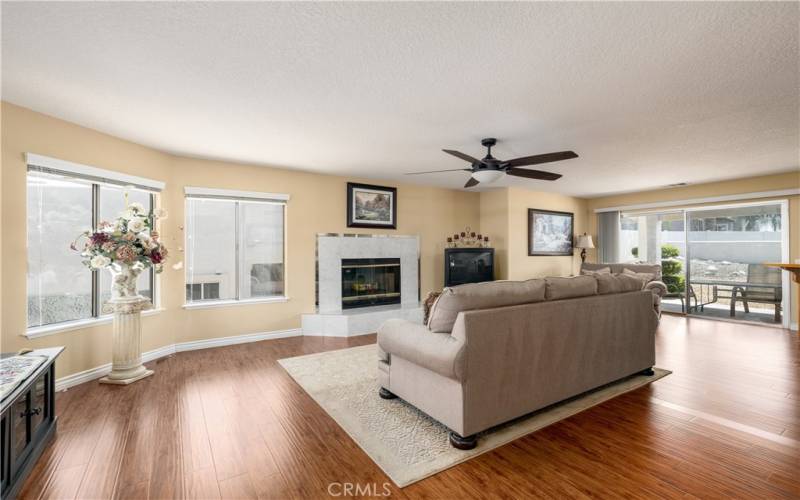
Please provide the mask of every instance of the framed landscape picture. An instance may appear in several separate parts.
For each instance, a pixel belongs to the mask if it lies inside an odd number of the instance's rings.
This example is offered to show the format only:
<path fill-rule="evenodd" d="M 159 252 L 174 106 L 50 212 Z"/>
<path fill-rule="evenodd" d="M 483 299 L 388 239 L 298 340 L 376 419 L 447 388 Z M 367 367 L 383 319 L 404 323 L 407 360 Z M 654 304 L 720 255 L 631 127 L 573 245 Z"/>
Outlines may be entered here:
<path fill-rule="evenodd" d="M 528 209 L 528 256 L 564 256 L 573 254 L 573 229 L 574 213 L 532 209 Z"/>
<path fill-rule="evenodd" d="M 354 183 L 347 183 L 347 227 L 354 227 L 396 229 L 397 219 L 396 188 Z"/>

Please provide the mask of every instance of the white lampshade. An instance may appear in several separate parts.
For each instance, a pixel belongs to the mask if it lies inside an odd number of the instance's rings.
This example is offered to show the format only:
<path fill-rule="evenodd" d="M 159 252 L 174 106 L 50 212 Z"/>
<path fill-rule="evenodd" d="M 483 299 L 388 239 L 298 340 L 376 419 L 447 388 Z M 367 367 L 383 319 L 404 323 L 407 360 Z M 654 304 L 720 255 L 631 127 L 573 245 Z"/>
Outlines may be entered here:
<path fill-rule="evenodd" d="M 481 183 L 488 184 L 494 182 L 498 180 L 503 176 L 503 172 L 496 170 L 480 170 L 472 173 L 472 177 Z"/>
<path fill-rule="evenodd" d="M 585 234 L 578 236 L 576 248 L 586 249 L 590 249 L 595 248 L 592 238 L 590 235 Z"/>

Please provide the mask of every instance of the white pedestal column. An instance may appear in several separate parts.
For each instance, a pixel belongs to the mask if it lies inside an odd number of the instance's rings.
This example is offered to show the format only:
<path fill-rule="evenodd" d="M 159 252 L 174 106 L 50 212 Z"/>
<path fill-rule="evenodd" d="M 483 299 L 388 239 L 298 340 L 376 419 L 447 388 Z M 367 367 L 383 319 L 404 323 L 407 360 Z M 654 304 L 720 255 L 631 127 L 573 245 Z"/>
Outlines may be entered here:
<path fill-rule="evenodd" d="M 100 383 L 126 385 L 146 377 L 155 373 L 143 365 L 141 361 L 141 311 L 149 309 L 153 306 L 149 300 L 140 296 L 133 297 L 123 297 L 111 299 L 104 307 L 104 311 L 113 312 L 112 370 L 109 375 L 100 379 Z"/>

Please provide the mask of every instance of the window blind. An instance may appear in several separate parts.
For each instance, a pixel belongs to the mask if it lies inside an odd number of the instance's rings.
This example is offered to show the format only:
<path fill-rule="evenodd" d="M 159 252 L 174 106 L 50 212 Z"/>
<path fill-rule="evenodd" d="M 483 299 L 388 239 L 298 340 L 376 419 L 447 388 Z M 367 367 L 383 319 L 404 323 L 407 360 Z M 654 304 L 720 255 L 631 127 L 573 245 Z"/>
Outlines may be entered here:
<path fill-rule="evenodd" d="M 165 183 L 160 181 L 126 174 L 96 167 L 67 161 L 31 153 L 26 153 L 26 162 L 29 170 L 54 175 L 65 175 L 73 178 L 82 179 L 94 183 L 121 186 L 131 186 L 137 189 L 155 192 L 159 192 L 164 189 Z"/>

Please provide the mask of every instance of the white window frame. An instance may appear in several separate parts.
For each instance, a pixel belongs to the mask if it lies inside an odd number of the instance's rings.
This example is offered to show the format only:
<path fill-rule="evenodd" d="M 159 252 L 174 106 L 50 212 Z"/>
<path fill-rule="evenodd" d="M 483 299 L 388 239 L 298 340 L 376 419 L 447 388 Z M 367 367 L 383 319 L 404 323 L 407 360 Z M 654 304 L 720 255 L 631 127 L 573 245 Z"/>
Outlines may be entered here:
<path fill-rule="evenodd" d="M 92 186 L 92 210 L 93 226 L 99 221 L 99 190 L 102 185 L 129 186 L 150 192 L 151 210 L 157 206 L 158 196 L 165 186 L 165 182 L 125 174 L 97 167 L 67 161 L 33 153 L 26 153 L 27 170 L 26 177 L 27 184 L 27 172 L 33 171 L 53 174 L 90 182 Z M 99 325 L 112 323 L 113 315 L 103 314 L 99 298 L 99 271 L 87 271 L 92 273 L 92 317 L 26 328 L 24 335 L 29 338 L 36 338 Z M 154 308 L 143 313 L 146 317 L 164 311 L 160 306 L 160 280 L 151 268 L 151 284 Z"/>
<path fill-rule="evenodd" d="M 269 303 L 277 303 L 286 302 L 291 299 L 288 294 L 288 276 L 287 227 L 289 194 L 233 190 L 186 186 L 184 189 L 185 197 L 184 207 L 188 207 L 188 201 L 192 199 L 212 199 L 232 201 L 237 203 L 236 212 L 238 218 L 239 208 L 239 202 L 259 202 L 283 205 L 283 295 L 277 296 L 239 299 L 240 290 L 239 275 L 238 271 L 234 273 L 234 288 L 236 292 L 236 299 L 218 299 L 190 301 L 186 299 L 185 289 L 189 282 L 187 274 L 189 272 L 188 263 L 184 275 L 184 309 L 200 309 Z M 235 258 L 238 267 L 240 258 L 239 239 L 239 225 L 237 220 L 235 241 L 236 239 Z M 188 209 L 186 209 L 184 227 L 188 227 Z M 185 248 L 189 248 L 188 239 L 188 230 L 185 235 Z M 203 275 L 198 275 L 201 279 Z"/>

